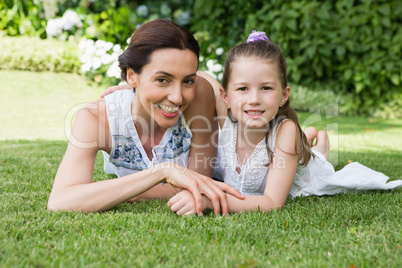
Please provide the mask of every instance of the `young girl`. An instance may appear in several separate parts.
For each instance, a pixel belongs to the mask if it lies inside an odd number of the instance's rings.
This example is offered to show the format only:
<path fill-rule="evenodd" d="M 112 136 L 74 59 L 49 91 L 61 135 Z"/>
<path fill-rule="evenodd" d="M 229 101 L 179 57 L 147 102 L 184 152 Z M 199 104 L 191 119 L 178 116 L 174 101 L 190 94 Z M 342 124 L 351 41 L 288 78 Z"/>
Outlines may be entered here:
<path fill-rule="evenodd" d="M 217 100 L 217 108 L 221 130 L 219 139 L 218 162 L 215 169 L 214 176 L 222 180 L 241 192 L 246 198 L 241 200 L 228 196 L 229 212 L 257 210 L 269 211 L 283 206 L 288 196 L 292 197 L 312 194 L 319 195 L 369 189 L 386 189 L 402 187 L 402 181 L 396 181 L 386 184 L 388 177 L 356 163 L 350 164 L 340 171 L 335 173 L 333 166 L 328 161 L 329 142 L 325 132 L 318 132 L 313 128 L 306 129 L 306 136 L 301 130 L 296 113 L 290 106 L 289 100 L 290 88 L 287 84 L 286 69 L 286 62 L 280 49 L 261 32 L 253 32 L 246 42 L 231 49 L 226 60 L 222 83 L 224 91 L 217 81 L 205 74 L 199 74 L 208 79 L 215 89 L 219 89 L 224 105 Z M 169 200 L 168 204 L 173 211 L 180 215 L 195 213 L 193 198 L 187 191 L 182 191 Z M 204 209 L 212 208 L 209 200 L 204 197 Z M 315 137 L 317 141 L 316 147 L 310 148 Z"/>

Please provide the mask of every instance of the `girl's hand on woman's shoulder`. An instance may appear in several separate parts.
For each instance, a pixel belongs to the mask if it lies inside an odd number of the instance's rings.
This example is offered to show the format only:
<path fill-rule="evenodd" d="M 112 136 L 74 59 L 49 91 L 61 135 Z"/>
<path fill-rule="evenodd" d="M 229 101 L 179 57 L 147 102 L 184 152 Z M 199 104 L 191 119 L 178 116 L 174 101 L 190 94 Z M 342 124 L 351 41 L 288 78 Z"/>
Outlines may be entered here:
<path fill-rule="evenodd" d="M 127 84 L 121 84 L 123 85 L 112 86 L 107 88 L 105 92 L 102 93 L 101 98 L 103 98 L 108 95 L 113 93 L 118 90 L 126 90 L 134 88 L 131 85 Z"/>

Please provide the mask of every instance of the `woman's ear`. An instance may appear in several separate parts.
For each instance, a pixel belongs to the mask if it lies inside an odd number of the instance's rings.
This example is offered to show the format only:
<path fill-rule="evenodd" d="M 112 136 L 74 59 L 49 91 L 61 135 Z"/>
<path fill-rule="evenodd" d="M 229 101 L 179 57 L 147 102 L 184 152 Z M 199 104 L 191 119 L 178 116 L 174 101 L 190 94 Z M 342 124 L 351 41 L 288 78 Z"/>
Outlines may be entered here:
<path fill-rule="evenodd" d="M 134 71 L 134 70 L 128 67 L 127 70 L 127 80 L 128 84 L 129 84 L 134 88 L 136 88 L 137 80 L 138 80 L 138 76 Z"/>
<path fill-rule="evenodd" d="M 225 90 L 221 87 L 218 89 L 220 90 L 220 94 L 221 98 L 226 105 L 228 109 L 229 107 L 230 109 L 230 106 L 227 100 L 227 94 Z"/>
<path fill-rule="evenodd" d="M 286 86 L 283 92 L 282 99 L 281 98 L 280 106 L 283 106 L 286 102 L 288 99 L 290 95 L 290 86 Z"/>

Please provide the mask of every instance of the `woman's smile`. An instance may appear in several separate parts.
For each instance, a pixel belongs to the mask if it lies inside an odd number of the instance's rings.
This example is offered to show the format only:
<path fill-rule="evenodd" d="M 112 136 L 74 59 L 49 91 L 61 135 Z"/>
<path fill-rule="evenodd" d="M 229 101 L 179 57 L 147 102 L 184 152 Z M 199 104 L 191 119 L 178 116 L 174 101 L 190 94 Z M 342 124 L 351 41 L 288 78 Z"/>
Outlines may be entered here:
<path fill-rule="evenodd" d="M 161 104 L 159 104 L 157 105 L 163 115 L 169 118 L 172 118 L 178 115 L 180 111 L 180 107 L 183 105 L 177 106 L 172 106 Z"/>

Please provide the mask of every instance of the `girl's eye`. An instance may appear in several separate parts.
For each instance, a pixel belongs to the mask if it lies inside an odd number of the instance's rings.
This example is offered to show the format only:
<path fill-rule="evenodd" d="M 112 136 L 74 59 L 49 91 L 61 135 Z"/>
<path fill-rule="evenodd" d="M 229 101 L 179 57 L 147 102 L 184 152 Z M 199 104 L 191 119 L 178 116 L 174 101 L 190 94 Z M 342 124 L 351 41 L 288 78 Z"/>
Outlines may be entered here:
<path fill-rule="evenodd" d="M 195 83 L 194 79 L 187 79 L 183 81 L 184 84 L 189 85 L 193 85 Z"/>
<path fill-rule="evenodd" d="M 237 89 L 240 91 L 246 91 L 248 89 L 246 87 L 242 87 Z"/>
<path fill-rule="evenodd" d="M 261 90 L 271 90 L 272 88 L 267 86 L 265 86 L 261 88 L 263 89 Z"/>

